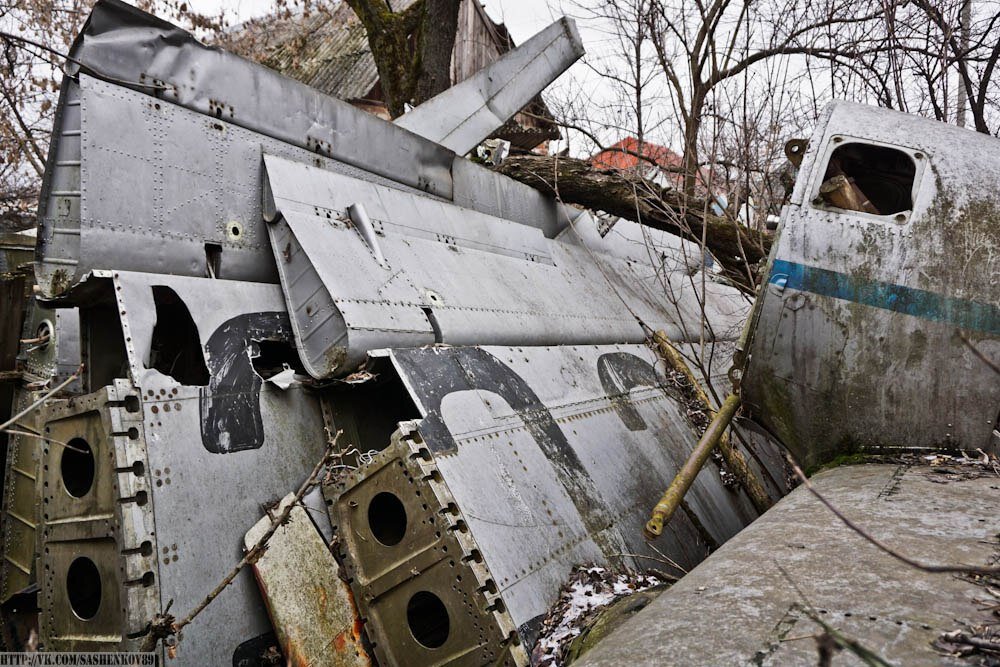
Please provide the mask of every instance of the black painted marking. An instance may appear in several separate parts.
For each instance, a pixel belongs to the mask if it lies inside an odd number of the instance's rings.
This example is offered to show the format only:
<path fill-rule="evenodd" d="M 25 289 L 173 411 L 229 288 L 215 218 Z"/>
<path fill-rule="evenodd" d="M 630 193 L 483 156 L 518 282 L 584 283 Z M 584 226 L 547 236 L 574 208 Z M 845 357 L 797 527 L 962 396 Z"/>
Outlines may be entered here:
<path fill-rule="evenodd" d="M 221 454 L 260 448 L 264 442 L 264 433 L 259 400 L 263 380 L 252 367 L 251 354 L 255 341 L 291 341 L 293 336 L 289 319 L 284 312 L 263 312 L 240 315 L 225 322 L 212 334 L 205 346 L 210 377 L 208 386 L 201 388 L 199 401 L 202 443 L 209 452 Z"/>
<path fill-rule="evenodd" d="M 648 429 L 646 423 L 628 397 L 629 391 L 638 386 L 660 387 L 661 383 L 652 364 L 629 352 L 612 352 L 601 355 L 597 362 L 597 370 L 600 381 L 615 411 L 621 420 L 630 431 L 639 431 Z"/>
<path fill-rule="evenodd" d="M 618 562 L 624 549 L 619 535 L 614 535 L 617 544 L 612 544 L 607 533 L 612 523 L 605 510 L 606 504 L 600 496 L 594 481 L 550 412 L 523 378 L 498 359 L 479 347 L 446 348 L 431 348 L 396 350 L 394 356 L 412 383 L 418 398 L 426 411 L 420 430 L 430 449 L 438 455 L 457 453 L 457 445 L 440 412 L 443 399 L 450 394 L 461 391 L 482 390 L 497 394 L 521 417 L 529 433 L 555 470 L 559 481 L 576 507 L 590 536 L 611 562 Z"/>
<path fill-rule="evenodd" d="M 232 657 L 233 667 L 262 667 L 275 664 L 270 655 L 264 655 L 271 653 L 270 649 L 275 648 L 279 658 L 281 654 L 280 645 L 274 632 L 269 632 L 243 642 L 236 647 Z"/>

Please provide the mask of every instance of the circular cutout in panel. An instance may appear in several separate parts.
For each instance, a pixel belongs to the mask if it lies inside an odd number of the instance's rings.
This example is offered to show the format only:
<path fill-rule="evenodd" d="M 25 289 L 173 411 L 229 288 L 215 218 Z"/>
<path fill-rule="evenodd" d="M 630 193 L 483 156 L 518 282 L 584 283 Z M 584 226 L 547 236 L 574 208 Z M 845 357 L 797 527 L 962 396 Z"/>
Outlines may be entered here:
<path fill-rule="evenodd" d="M 82 620 L 90 620 L 96 616 L 100 607 L 102 595 L 100 574 L 97 567 L 91 559 L 82 556 L 74 559 L 67 572 L 66 582 L 67 596 L 73 613 Z"/>
<path fill-rule="evenodd" d="M 47 348 L 53 337 L 53 326 L 50 320 L 44 320 L 38 327 L 36 330 L 36 341 L 34 348 L 39 350 L 43 350 Z"/>
<path fill-rule="evenodd" d="M 388 492 L 380 492 L 372 498 L 368 508 L 368 518 L 370 530 L 377 541 L 386 546 L 393 546 L 399 543 L 405 535 L 407 524 L 407 517 L 405 509 L 398 497 Z"/>
<path fill-rule="evenodd" d="M 87 494 L 93 486 L 95 475 L 95 459 L 90 445 L 83 438 L 74 438 L 68 442 L 69 447 L 63 447 L 60 466 L 63 484 L 67 492 L 75 498 L 80 498 Z"/>
<path fill-rule="evenodd" d="M 447 641 L 450 631 L 450 621 L 447 609 L 439 597 L 427 591 L 421 591 L 412 596 L 407 606 L 407 622 L 414 639 L 423 646 L 432 649 L 439 648 Z"/>

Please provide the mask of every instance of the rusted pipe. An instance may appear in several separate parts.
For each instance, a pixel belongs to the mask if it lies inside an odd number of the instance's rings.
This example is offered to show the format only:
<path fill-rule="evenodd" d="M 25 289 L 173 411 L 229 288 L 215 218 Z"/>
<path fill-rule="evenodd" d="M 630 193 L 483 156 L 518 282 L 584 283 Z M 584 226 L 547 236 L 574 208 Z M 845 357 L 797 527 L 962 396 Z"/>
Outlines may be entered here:
<path fill-rule="evenodd" d="M 662 534 L 663 527 L 671 518 L 720 439 L 726 431 L 741 403 L 740 395 L 732 394 L 727 397 L 690 455 L 652 511 L 650 519 L 645 526 L 644 533 L 647 539 L 653 539 Z"/>
<path fill-rule="evenodd" d="M 724 434 L 719 440 L 718 445 L 721 454 L 730 471 L 735 477 L 759 513 L 766 511 L 772 504 L 771 498 L 761 482 L 753 472 L 738 448 L 730 440 L 728 434 Z M 661 329 L 653 333 L 653 340 L 661 356 L 670 367 L 684 375 L 694 396 L 705 406 L 706 413 L 710 418 L 714 418 L 715 411 L 708 396 L 699 384 L 693 372 L 680 354 L 674 347 Z"/>

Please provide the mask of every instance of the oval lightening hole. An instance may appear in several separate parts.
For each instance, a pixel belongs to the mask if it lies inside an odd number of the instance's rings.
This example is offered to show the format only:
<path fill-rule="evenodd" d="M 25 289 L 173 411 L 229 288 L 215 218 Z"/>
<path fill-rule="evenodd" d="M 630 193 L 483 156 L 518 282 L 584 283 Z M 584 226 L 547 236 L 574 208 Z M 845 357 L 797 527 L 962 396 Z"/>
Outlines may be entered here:
<path fill-rule="evenodd" d="M 450 632 L 450 622 L 447 610 L 443 602 L 433 593 L 422 591 L 415 594 L 410 600 L 407 606 L 407 622 L 414 639 L 423 646 L 433 649 L 441 647 L 447 640 Z"/>
<path fill-rule="evenodd" d="M 87 494 L 93 486 L 95 475 L 95 459 L 90 445 L 83 438 L 75 438 L 69 441 L 69 447 L 63 448 L 61 460 L 61 473 L 64 486 L 69 495 L 79 499 Z"/>
<path fill-rule="evenodd" d="M 377 541 L 386 546 L 393 546 L 399 543 L 405 535 L 407 524 L 407 517 L 405 509 L 399 498 L 389 492 L 380 492 L 372 498 L 368 508 L 368 518 L 370 530 Z"/>
<path fill-rule="evenodd" d="M 76 616 L 82 620 L 92 619 L 99 611 L 102 595 L 100 573 L 93 561 L 85 557 L 78 557 L 73 561 L 68 570 L 66 580 L 67 596 L 72 610 Z"/>

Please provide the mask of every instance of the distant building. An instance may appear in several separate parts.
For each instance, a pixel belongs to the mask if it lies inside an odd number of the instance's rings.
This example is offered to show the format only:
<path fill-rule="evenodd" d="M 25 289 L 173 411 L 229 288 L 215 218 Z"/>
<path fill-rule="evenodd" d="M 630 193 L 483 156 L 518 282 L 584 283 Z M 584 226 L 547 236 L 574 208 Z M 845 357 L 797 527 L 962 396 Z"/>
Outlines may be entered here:
<path fill-rule="evenodd" d="M 633 171 L 645 179 L 666 188 L 682 189 L 684 180 L 682 156 L 669 148 L 648 142 L 641 142 L 635 137 L 628 137 L 605 149 L 591 156 L 588 161 L 596 168 Z M 729 197 L 726 193 L 726 186 L 719 174 L 713 174 L 709 169 L 702 167 L 696 183 L 696 191 L 699 196 L 710 196 L 711 212 L 717 215 L 722 215 L 728 206 Z M 749 212 L 741 210 L 738 216 L 745 223 Z M 712 182 L 711 194 L 706 184 L 710 181 Z"/>
<path fill-rule="evenodd" d="M 226 47 L 337 98 L 384 118 L 389 118 L 380 85 L 378 72 L 368 44 L 366 31 L 358 18 L 346 3 L 341 2 L 328 9 L 314 9 L 307 15 L 299 15 L 288 18 L 266 18 L 247 23 L 226 39 Z M 462 0 L 459 11 L 458 26 L 451 66 L 452 85 L 463 81 L 516 46 L 504 25 L 492 21 L 478 0 Z M 549 141 L 560 138 L 560 134 L 551 114 L 540 97 L 536 97 L 529 105 L 495 133 L 493 137 L 509 141 L 513 152 L 547 153 Z M 416 0 L 392 0 L 391 5 L 396 12 L 405 9 Z"/>

